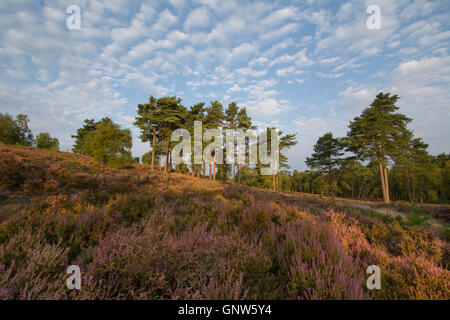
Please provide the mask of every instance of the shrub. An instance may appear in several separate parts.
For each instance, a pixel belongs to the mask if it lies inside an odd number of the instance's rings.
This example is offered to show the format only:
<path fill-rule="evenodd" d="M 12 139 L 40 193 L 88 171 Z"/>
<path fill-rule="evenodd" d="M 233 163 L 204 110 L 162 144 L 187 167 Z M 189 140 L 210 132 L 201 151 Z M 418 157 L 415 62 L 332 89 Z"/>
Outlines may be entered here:
<path fill-rule="evenodd" d="M 406 213 L 406 222 L 408 225 L 415 226 L 429 225 L 429 221 L 432 217 L 431 214 L 427 214 L 424 212 L 424 208 L 425 207 L 414 204 L 413 205 L 408 213 Z"/>

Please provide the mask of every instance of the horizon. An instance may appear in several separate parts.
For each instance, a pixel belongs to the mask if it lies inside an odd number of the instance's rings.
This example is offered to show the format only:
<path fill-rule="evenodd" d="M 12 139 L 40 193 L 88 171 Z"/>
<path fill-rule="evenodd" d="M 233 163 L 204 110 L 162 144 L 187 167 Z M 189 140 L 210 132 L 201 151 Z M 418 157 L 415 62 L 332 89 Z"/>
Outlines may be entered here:
<path fill-rule="evenodd" d="M 306 170 L 305 158 L 311 154 L 317 138 L 330 131 L 336 136 L 344 136 L 348 130 L 348 123 L 373 101 L 380 91 L 399 95 L 399 111 L 414 120 L 408 127 L 428 144 L 430 153 L 435 155 L 448 151 L 450 90 L 450 57 L 448 52 L 450 41 L 450 3 L 446 1 L 370 1 L 354 2 L 314 1 L 273 3 L 262 1 L 154 1 L 142 3 L 121 0 L 108 3 L 93 1 L 43 1 L 36 3 L 5 1 L 0 2 L 0 51 L 2 75 L 0 82 L 0 96 L 1 112 L 13 115 L 24 113 L 30 117 L 30 127 L 34 133 L 47 132 L 59 139 L 63 151 L 71 150 L 73 142 L 71 137 L 82 124 L 84 119 L 108 117 L 133 133 L 133 157 L 140 156 L 151 149 L 149 144 L 140 142 L 138 128 L 133 125 L 137 104 L 147 102 L 149 96 L 179 96 L 186 107 L 202 102 L 218 100 L 225 106 L 234 101 L 241 107 L 246 107 L 257 128 L 274 127 L 286 133 L 297 133 L 298 144 L 288 153 L 291 169 Z M 71 4 L 80 7 L 80 31 L 67 28 L 67 21 L 71 14 L 66 11 Z M 369 29 L 367 8 L 373 4 L 380 8 L 381 25 L 379 29 Z"/>

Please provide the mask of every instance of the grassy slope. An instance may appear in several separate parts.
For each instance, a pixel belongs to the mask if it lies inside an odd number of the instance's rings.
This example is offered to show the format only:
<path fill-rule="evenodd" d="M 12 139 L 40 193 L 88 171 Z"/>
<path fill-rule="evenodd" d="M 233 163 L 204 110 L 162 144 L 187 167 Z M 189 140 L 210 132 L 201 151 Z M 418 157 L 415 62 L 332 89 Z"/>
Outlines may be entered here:
<path fill-rule="evenodd" d="M 358 298 L 449 299 L 448 243 L 432 228 L 404 226 L 392 219 L 346 207 L 335 207 L 328 201 L 311 196 L 275 193 L 232 184 L 223 184 L 174 173 L 167 176 L 157 171 L 151 172 L 147 165 L 135 165 L 117 170 L 95 163 L 90 157 L 20 147 L 0 146 L 0 298 L 19 299 L 62 299 L 103 298 L 170 299 L 175 298 L 242 299 L 353 299 Z M 66 268 L 71 263 L 81 266 L 83 282 L 81 291 L 70 291 L 65 288 Z M 381 267 L 382 290 L 366 290 L 366 268 L 373 263 Z"/>

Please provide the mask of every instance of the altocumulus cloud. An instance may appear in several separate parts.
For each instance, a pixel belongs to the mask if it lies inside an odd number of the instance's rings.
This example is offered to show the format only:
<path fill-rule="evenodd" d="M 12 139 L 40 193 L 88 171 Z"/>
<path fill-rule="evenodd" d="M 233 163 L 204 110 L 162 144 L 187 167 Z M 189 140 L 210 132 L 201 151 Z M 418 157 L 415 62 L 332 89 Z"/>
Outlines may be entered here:
<path fill-rule="evenodd" d="M 73 142 L 70 137 L 86 118 L 110 117 L 124 126 L 131 127 L 137 103 L 145 102 L 149 95 L 181 95 L 186 105 L 192 105 L 202 99 L 212 100 L 219 99 L 225 105 L 235 99 L 240 106 L 246 106 L 255 122 L 262 126 L 276 126 L 287 132 L 299 132 L 299 145 L 291 151 L 290 159 L 292 167 L 304 169 L 303 159 L 312 152 L 312 147 L 317 137 L 330 130 L 337 135 L 345 135 L 347 123 L 372 101 L 377 92 L 383 90 L 399 94 L 401 111 L 414 119 L 411 126 L 430 146 L 433 153 L 446 152 L 450 131 L 448 124 L 450 57 L 448 53 L 450 11 L 448 1 L 378 1 L 382 14 L 382 30 L 368 30 L 366 25 L 368 1 L 356 2 L 284 2 L 271 3 L 264 1 L 131 1 L 63 0 L 38 2 L 3 0 L 0 4 L 0 98 L 1 112 L 29 114 L 34 133 L 46 131 L 59 138 L 63 149 L 69 149 Z M 78 5 L 81 10 L 81 30 L 68 30 L 66 26 L 68 4 Z M 139 142 L 136 127 L 133 131 L 135 156 L 141 156 L 150 147 Z"/>

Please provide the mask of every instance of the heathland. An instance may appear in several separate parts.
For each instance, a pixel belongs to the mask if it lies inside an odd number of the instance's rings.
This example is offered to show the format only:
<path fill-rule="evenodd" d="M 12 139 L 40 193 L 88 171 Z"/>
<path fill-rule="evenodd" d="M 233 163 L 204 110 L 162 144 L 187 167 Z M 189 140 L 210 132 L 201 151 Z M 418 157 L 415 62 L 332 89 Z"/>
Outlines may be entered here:
<path fill-rule="evenodd" d="M 30 147 L 1 145 L 0 150 L 0 299 L 448 299 L 450 295 L 449 246 L 449 206 L 414 206 L 394 203 L 387 205 L 326 198 L 298 193 L 276 192 L 227 182 L 213 181 L 179 173 L 165 173 L 144 164 L 131 164 L 114 169 L 87 156 Z M 73 263 L 81 267 L 82 281 L 81 290 L 69 290 L 66 286 L 66 268 Z M 366 285 L 367 267 L 375 264 L 381 269 L 381 289 L 369 290 Z"/>

